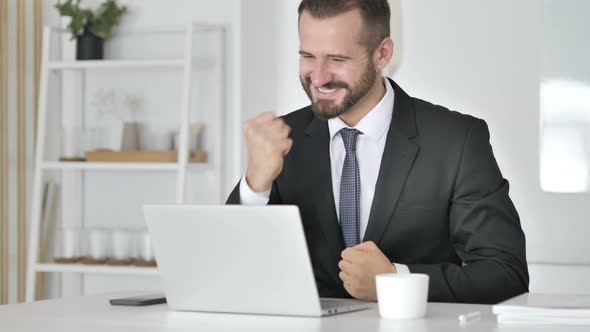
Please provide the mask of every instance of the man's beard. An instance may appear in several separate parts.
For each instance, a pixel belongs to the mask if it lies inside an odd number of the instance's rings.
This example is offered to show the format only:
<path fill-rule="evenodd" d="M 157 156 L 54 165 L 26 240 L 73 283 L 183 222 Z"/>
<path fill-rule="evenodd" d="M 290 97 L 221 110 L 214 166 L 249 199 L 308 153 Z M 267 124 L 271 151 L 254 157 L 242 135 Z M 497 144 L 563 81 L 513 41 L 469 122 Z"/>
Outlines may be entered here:
<path fill-rule="evenodd" d="M 358 83 L 352 87 L 345 82 L 337 81 L 332 81 L 321 87 L 326 89 L 341 88 L 346 89 L 346 94 L 341 103 L 337 104 L 331 100 L 314 100 L 311 90 L 311 79 L 308 75 L 304 80 L 301 76 L 300 80 L 303 88 L 312 103 L 312 109 L 316 117 L 325 120 L 337 117 L 351 109 L 354 106 L 364 97 L 368 94 L 374 83 L 377 78 L 377 73 L 373 64 L 369 60 L 369 62 Z"/>

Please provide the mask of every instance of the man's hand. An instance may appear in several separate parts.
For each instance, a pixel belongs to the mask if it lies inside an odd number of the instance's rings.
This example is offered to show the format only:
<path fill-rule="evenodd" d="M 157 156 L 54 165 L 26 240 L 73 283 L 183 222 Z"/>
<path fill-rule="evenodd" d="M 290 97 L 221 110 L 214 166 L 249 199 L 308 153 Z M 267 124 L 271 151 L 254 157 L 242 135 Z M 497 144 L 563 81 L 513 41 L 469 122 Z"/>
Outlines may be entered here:
<path fill-rule="evenodd" d="M 373 241 L 367 241 L 356 246 L 345 249 L 341 255 L 342 259 L 338 265 L 341 271 L 339 275 L 344 284 L 344 286 L 348 293 L 355 298 L 370 301 L 377 301 L 375 275 L 382 273 L 397 273 L 395 267 L 381 251 Z"/>
<path fill-rule="evenodd" d="M 290 128 L 283 120 L 272 113 L 263 113 L 245 122 L 242 127 L 246 140 L 248 151 L 248 167 L 246 173 L 246 180 L 251 189 L 256 192 L 261 192 L 270 190 L 272 183 L 282 170 L 283 166 L 284 156 L 290 151 L 293 141 L 289 138 Z"/>

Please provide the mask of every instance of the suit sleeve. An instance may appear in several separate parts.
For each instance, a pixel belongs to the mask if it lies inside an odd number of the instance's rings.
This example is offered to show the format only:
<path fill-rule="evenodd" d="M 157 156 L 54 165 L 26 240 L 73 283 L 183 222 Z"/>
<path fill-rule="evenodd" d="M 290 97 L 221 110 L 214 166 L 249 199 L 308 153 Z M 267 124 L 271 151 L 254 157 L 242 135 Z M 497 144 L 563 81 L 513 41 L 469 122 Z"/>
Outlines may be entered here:
<path fill-rule="evenodd" d="M 518 214 L 509 196 L 509 183 L 501 174 L 489 142 L 489 130 L 484 120 L 477 120 L 467 134 L 457 171 L 452 200 L 450 204 L 450 235 L 457 254 L 464 263 L 460 266 L 454 263 L 432 264 L 407 264 L 412 273 L 424 273 L 430 275 L 429 301 L 445 302 L 496 303 L 527 291 L 529 279 L 525 251 L 525 237 L 521 227 Z"/>
<path fill-rule="evenodd" d="M 242 204 L 241 199 L 240 193 L 241 181 L 246 181 L 244 176 L 237 184 L 232 191 L 229 196 L 226 202 L 227 205 L 238 205 Z M 270 194 L 268 205 L 273 204 L 281 204 L 281 202 L 276 181 L 273 181 L 273 183 Z"/>

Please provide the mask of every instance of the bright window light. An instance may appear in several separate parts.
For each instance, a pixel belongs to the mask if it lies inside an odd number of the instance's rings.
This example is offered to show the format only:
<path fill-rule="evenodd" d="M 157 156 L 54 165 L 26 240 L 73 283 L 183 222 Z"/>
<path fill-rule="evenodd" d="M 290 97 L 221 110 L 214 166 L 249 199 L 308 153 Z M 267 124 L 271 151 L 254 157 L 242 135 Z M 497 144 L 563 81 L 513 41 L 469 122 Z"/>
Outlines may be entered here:
<path fill-rule="evenodd" d="M 546 80 L 541 83 L 540 96 L 541 118 L 540 161 L 540 183 L 543 190 L 548 192 L 563 193 L 581 193 L 589 191 L 590 187 L 590 85 L 572 80 Z"/>

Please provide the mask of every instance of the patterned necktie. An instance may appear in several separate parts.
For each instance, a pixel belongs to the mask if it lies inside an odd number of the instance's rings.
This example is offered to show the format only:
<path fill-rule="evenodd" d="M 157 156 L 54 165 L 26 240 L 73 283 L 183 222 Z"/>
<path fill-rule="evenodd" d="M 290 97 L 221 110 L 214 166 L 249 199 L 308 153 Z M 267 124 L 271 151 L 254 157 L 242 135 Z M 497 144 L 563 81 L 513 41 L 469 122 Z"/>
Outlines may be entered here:
<path fill-rule="evenodd" d="M 346 247 L 351 247 L 360 243 L 359 224 L 360 226 L 360 176 L 356 153 L 356 138 L 361 132 L 355 129 L 344 128 L 339 131 L 344 143 L 346 153 L 341 176 L 340 187 L 340 198 L 339 202 L 340 216 L 340 223 L 344 242 Z"/>

